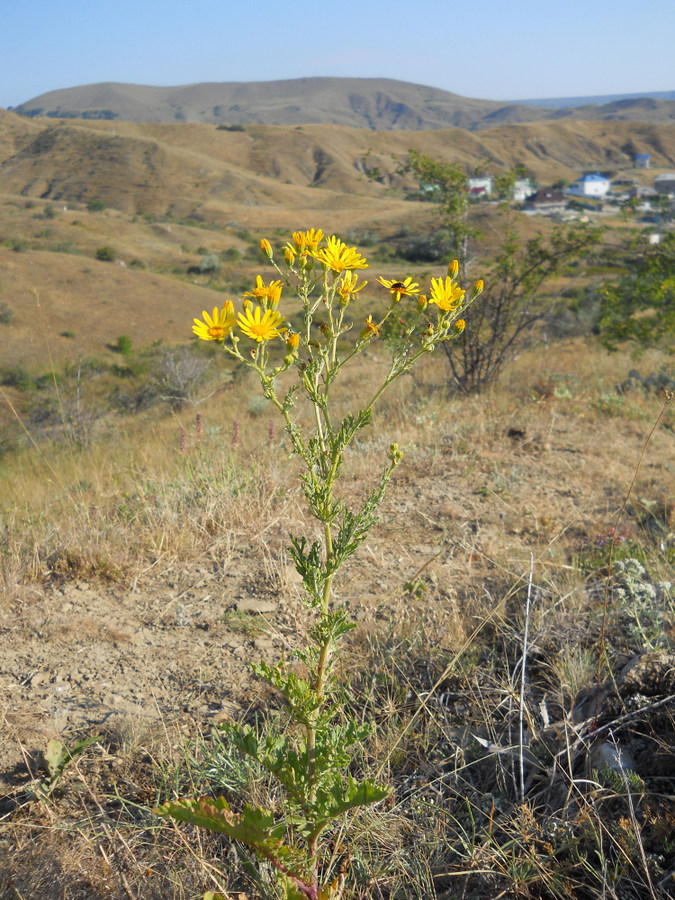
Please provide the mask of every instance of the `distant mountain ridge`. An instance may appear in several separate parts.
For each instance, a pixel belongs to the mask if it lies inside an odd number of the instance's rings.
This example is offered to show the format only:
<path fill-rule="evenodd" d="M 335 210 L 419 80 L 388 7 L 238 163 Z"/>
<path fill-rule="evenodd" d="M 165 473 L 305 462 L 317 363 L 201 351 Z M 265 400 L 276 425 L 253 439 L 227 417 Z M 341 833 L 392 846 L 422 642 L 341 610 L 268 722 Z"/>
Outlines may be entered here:
<path fill-rule="evenodd" d="M 675 123 L 675 100 L 638 96 L 622 98 L 600 106 L 591 103 L 548 108 L 538 105 L 545 101 L 504 102 L 467 98 L 444 90 L 390 79 L 325 77 L 261 82 L 206 83 L 173 87 L 161 87 L 116 83 L 92 84 L 48 92 L 19 105 L 12 111 L 27 117 L 106 119 L 153 123 L 186 122 L 219 125 L 279 125 L 334 124 L 373 130 L 431 130 L 457 127 L 474 131 L 501 125 L 570 118 L 661 123 Z"/>
<path fill-rule="evenodd" d="M 623 94 L 578 96 L 574 97 L 541 98 L 535 99 L 522 99 L 511 101 L 515 103 L 552 109 L 571 108 L 592 105 L 601 105 L 614 104 L 619 102 L 645 99 L 664 100 L 675 100 L 675 91 L 662 91 L 658 92 L 643 92 Z"/>

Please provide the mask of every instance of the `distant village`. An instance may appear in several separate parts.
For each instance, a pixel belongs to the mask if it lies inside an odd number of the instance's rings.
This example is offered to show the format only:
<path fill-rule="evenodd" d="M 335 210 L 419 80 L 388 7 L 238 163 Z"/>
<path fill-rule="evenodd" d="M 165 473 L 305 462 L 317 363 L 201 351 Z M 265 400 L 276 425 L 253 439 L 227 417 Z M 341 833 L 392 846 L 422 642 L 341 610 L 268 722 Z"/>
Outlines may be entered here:
<path fill-rule="evenodd" d="M 551 186 L 537 189 L 529 179 L 520 179 L 513 184 L 511 198 L 512 202 L 520 205 L 523 212 L 529 215 L 543 215 L 564 221 L 580 218 L 587 214 L 616 214 L 617 209 L 634 216 L 644 224 L 665 225 L 675 219 L 675 172 L 664 172 L 653 177 L 650 184 L 645 183 L 648 179 L 643 171 L 633 176 L 624 173 L 614 178 L 598 172 L 585 173 L 570 184 L 562 180 Z M 494 200 L 495 186 L 492 175 L 468 178 L 468 189 L 473 200 Z M 638 170 L 649 170 L 650 159 L 647 153 L 634 156 L 633 169 Z"/>

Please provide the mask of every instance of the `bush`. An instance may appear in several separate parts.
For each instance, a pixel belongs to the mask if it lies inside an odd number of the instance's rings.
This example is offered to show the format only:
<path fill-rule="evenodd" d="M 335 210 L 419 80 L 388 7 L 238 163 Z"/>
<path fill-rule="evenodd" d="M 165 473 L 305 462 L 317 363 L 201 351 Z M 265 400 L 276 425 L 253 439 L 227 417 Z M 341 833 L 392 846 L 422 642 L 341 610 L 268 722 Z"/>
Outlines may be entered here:
<path fill-rule="evenodd" d="M 125 356 L 129 356 L 133 351 L 132 342 L 129 336 L 125 335 L 120 335 L 117 340 L 115 347 L 115 351 Z"/>
<path fill-rule="evenodd" d="M 87 207 L 88 212 L 100 212 L 106 210 L 106 205 L 101 199 L 97 198 L 93 198 L 88 202 Z"/>
<path fill-rule="evenodd" d="M 14 313 L 12 309 L 5 303 L 0 303 L 0 324 L 9 324 L 14 317 Z"/>
<path fill-rule="evenodd" d="M 198 267 L 200 272 L 205 274 L 212 273 L 216 273 L 220 270 L 222 265 L 219 257 L 215 254 L 206 254 L 200 262 Z"/>
<path fill-rule="evenodd" d="M 18 365 L 10 369 L 5 369 L 0 377 L 0 381 L 3 385 L 16 388 L 20 390 L 34 390 L 37 386 L 36 381 L 23 366 Z"/>
<path fill-rule="evenodd" d="M 117 251 L 112 247 L 108 246 L 104 246 L 96 249 L 96 258 L 100 261 L 114 261 L 117 256 Z"/>

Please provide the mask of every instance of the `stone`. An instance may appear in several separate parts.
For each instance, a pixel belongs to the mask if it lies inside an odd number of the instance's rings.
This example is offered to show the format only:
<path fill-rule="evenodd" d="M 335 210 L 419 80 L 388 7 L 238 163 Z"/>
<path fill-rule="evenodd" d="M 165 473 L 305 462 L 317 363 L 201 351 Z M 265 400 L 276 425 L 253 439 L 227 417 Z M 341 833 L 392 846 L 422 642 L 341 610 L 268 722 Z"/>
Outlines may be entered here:
<path fill-rule="evenodd" d="M 277 604 L 271 601 L 252 598 L 245 598 L 237 602 L 235 607 L 238 612 L 243 612 L 253 614 L 258 614 L 274 612 L 277 608 Z"/>

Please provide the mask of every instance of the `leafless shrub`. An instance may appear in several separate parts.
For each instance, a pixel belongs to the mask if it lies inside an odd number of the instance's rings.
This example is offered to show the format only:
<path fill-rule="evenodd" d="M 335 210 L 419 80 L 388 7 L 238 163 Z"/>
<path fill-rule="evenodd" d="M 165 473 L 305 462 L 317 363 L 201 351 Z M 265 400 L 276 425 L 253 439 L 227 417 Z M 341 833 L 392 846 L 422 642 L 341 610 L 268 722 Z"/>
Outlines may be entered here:
<path fill-rule="evenodd" d="M 188 348 L 167 350 L 162 356 L 159 363 L 155 379 L 161 393 L 162 399 L 171 404 L 173 409 L 180 409 L 187 403 L 196 408 L 213 394 L 210 392 L 200 396 L 199 389 L 207 378 L 211 363 L 202 357 L 197 355 Z"/>

